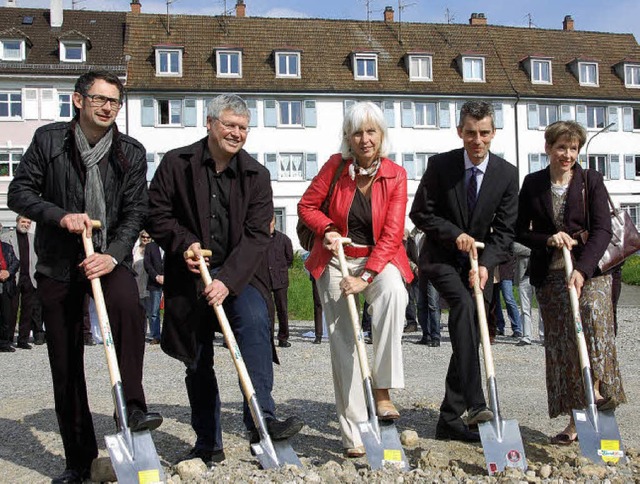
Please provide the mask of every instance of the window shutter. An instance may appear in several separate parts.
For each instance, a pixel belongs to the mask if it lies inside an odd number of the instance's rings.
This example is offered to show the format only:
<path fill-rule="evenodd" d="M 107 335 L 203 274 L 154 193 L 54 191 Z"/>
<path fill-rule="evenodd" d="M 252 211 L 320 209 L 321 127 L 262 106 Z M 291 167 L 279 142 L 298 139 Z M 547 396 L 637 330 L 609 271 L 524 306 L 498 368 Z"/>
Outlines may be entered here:
<path fill-rule="evenodd" d="M 389 128 L 395 128 L 395 120 L 394 101 L 385 101 L 381 104 L 383 104 L 383 108 L 384 118 Z"/>
<path fill-rule="evenodd" d="M 635 159 L 634 155 L 624 155 L 624 178 L 627 180 L 635 180 Z"/>
<path fill-rule="evenodd" d="M 401 119 L 402 127 L 413 127 L 414 125 L 413 107 L 413 103 L 409 101 L 403 101 L 401 104 L 402 117 Z"/>
<path fill-rule="evenodd" d="M 633 130 L 633 108 L 629 107 L 624 107 L 623 110 L 623 131 L 628 132 L 632 132 Z"/>
<path fill-rule="evenodd" d="M 573 120 L 573 118 L 571 112 L 571 106 L 569 105 L 561 105 L 560 108 L 560 120 L 563 121 L 568 121 Z"/>
<path fill-rule="evenodd" d="M 406 170 L 408 179 L 415 179 L 416 175 L 415 165 L 414 158 L 414 154 L 409 153 L 405 153 L 403 156 L 403 166 Z"/>
<path fill-rule="evenodd" d="M 270 174 L 270 180 L 278 180 L 277 154 L 273 153 L 265 153 L 265 166 L 268 170 Z"/>
<path fill-rule="evenodd" d="M 588 162 L 585 154 L 581 154 L 578 158 L 578 162 L 582 168 L 586 169 L 587 167 L 588 169 Z"/>
<path fill-rule="evenodd" d="M 318 172 L 317 155 L 316 153 L 307 153 L 305 163 L 306 164 L 305 169 L 306 180 L 312 180 L 316 176 Z"/>
<path fill-rule="evenodd" d="M 495 124 L 496 129 L 503 129 L 504 127 L 503 104 L 501 103 L 495 102 L 497 103 L 493 103 L 494 110 Z"/>
<path fill-rule="evenodd" d="M 586 128 L 587 126 L 587 107 L 584 105 L 577 105 L 576 108 L 576 121 L 582 125 Z"/>
<path fill-rule="evenodd" d="M 317 125 L 316 104 L 316 100 L 305 100 L 304 103 L 304 123 L 305 127 L 316 127 Z"/>
<path fill-rule="evenodd" d="M 344 113 L 342 114 L 346 115 L 347 110 L 357 102 L 353 100 L 345 100 L 343 104 L 344 104 Z"/>
<path fill-rule="evenodd" d="M 450 115 L 450 104 L 447 100 L 446 102 L 439 102 L 439 116 L 440 128 L 451 128 Z"/>
<path fill-rule="evenodd" d="M 254 99 L 249 99 L 245 101 L 247 102 L 246 103 L 250 113 L 250 121 L 249 126 L 252 127 L 257 127 L 258 125 L 258 118 L 257 101 Z"/>
<path fill-rule="evenodd" d="M 395 163 L 396 163 L 396 153 L 389 153 L 386 157 Z"/>
<path fill-rule="evenodd" d="M 539 125 L 539 120 L 538 105 L 532 103 L 528 105 L 527 109 L 528 115 L 528 129 L 537 129 Z"/>
<path fill-rule="evenodd" d="M 152 127 L 155 125 L 155 121 L 154 100 L 151 98 L 145 98 L 141 100 L 141 125 L 144 127 Z"/>
<path fill-rule="evenodd" d="M 460 125 L 460 115 L 462 107 L 464 103 L 462 102 L 456 102 L 456 127 Z"/>
<path fill-rule="evenodd" d="M 57 118 L 59 105 L 55 89 L 41 89 L 41 119 L 52 120 Z"/>
<path fill-rule="evenodd" d="M 611 131 L 617 131 L 621 128 L 619 128 L 618 113 L 618 108 L 614 106 L 609 106 L 608 109 L 608 123 L 615 123 L 608 129 Z"/>
<path fill-rule="evenodd" d="M 529 173 L 533 173 L 542 169 L 541 167 L 540 158 L 539 154 L 535 153 L 531 153 L 530 155 L 529 153 Z"/>
<path fill-rule="evenodd" d="M 146 155 L 147 166 L 146 177 L 147 182 L 151 181 L 155 173 L 157 167 L 155 161 L 155 154 L 153 153 L 147 152 Z"/>
<path fill-rule="evenodd" d="M 276 101 L 271 99 L 264 101 L 264 127 L 273 127 L 277 126 L 277 120 Z"/>
<path fill-rule="evenodd" d="M 23 91 L 23 119 L 38 119 L 38 96 L 37 89 L 33 88 L 24 88 Z"/>
<path fill-rule="evenodd" d="M 183 117 L 185 127 L 193 127 L 197 126 L 197 111 L 196 107 L 197 107 L 196 99 L 186 99 L 183 101 L 183 105 L 184 119 Z"/>
<path fill-rule="evenodd" d="M 615 180 L 619 180 L 620 178 L 620 158 L 618 154 L 611 154 L 610 157 L 610 179 Z"/>

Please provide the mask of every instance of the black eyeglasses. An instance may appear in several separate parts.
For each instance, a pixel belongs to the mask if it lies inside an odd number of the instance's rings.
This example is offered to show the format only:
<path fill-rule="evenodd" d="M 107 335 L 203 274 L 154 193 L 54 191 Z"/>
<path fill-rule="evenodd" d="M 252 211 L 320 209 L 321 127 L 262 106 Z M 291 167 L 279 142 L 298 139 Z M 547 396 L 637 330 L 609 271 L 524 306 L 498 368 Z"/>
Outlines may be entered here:
<path fill-rule="evenodd" d="M 108 97 L 96 94 L 82 94 L 83 97 L 90 99 L 92 106 L 97 107 L 103 107 L 107 103 L 109 103 L 112 109 L 119 109 L 122 105 L 122 101 L 118 99 Z"/>
<path fill-rule="evenodd" d="M 151 239 L 151 237 L 149 236 L 142 236 L 139 238 L 144 239 Z"/>

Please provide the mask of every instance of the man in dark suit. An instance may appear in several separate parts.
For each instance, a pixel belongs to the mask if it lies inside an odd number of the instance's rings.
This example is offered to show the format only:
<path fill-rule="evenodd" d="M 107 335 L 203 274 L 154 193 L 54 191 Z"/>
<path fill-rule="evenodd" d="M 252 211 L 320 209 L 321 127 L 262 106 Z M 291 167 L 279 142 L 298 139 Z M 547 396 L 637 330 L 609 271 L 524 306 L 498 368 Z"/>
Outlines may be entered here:
<path fill-rule="evenodd" d="M 514 237 L 514 227 L 517 215 L 518 180 L 516 167 L 489 152 L 491 142 L 495 134 L 494 115 L 491 103 L 470 101 L 463 105 L 457 132 L 465 147 L 429 158 L 429 164 L 416 193 L 410 216 L 415 225 L 425 233 L 425 242 L 420 254 L 420 268 L 450 306 L 449 329 L 453 352 L 448 370 L 445 393 L 436 430 L 436 438 L 479 442 L 479 434 L 468 427 L 491 419 L 493 415 L 486 405 L 482 387 L 478 350 L 479 338 L 474 301 L 470 288 L 470 282 L 476 275 L 471 273 L 468 254 L 479 259 L 478 278 L 487 303 L 491 300 L 491 285 L 487 281 L 495 266 L 502 262 Z M 485 249 L 478 254 L 475 247 L 475 241 L 485 242 Z M 466 423 L 460 417 L 468 411 Z"/>
<path fill-rule="evenodd" d="M 0 352 L 14 352 L 15 350 L 12 345 L 14 331 L 16 327 L 9 324 L 11 309 L 11 300 L 17 292 L 15 277 L 20 267 L 20 263 L 14 252 L 12 247 L 9 243 L 2 241 L 0 244 Z M 0 224 L 0 229 L 2 228 L 2 224 Z"/>
<path fill-rule="evenodd" d="M 293 263 L 293 254 L 292 243 L 289 237 L 283 233 L 275 230 L 275 215 L 270 224 L 271 241 L 269 245 L 268 256 L 271 290 L 273 294 L 275 305 L 275 310 L 270 311 L 270 319 L 275 326 L 275 315 L 277 312 L 278 322 L 278 335 L 279 347 L 290 347 L 289 337 L 288 314 L 288 300 L 287 295 L 289 283 L 289 276 L 288 271 Z"/>

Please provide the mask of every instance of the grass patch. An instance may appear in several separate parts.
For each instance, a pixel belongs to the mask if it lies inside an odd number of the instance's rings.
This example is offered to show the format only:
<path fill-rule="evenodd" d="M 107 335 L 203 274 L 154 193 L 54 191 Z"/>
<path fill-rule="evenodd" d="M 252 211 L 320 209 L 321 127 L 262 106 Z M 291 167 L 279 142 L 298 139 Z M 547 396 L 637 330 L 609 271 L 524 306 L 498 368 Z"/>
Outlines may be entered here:
<path fill-rule="evenodd" d="M 633 255 L 627 259 L 623 267 L 622 272 L 622 281 L 627 284 L 636 285 L 640 285 L 640 255 Z"/>
<path fill-rule="evenodd" d="M 289 272 L 288 305 L 289 315 L 290 319 L 297 320 L 313 320 L 313 301 L 311 280 L 304 268 L 303 262 L 299 253 L 295 253 L 293 265 Z"/>

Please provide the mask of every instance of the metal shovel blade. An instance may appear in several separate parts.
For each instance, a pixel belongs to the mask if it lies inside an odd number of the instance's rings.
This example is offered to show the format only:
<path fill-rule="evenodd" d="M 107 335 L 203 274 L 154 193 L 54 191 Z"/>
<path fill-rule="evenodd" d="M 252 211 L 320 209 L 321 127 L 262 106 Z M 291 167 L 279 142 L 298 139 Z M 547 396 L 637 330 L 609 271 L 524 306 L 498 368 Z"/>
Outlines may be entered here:
<path fill-rule="evenodd" d="M 358 426 L 363 444 L 366 451 L 369 464 L 372 470 L 380 469 L 386 466 L 393 466 L 405 471 L 409 471 L 409 465 L 402 446 L 399 437 L 395 424 L 391 421 L 378 421 L 379 435 L 375 430 L 375 426 L 370 421 L 358 423 Z"/>
<path fill-rule="evenodd" d="M 140 432 L 131 432 L 132 448 L 128 445 L 124 430 L 114 435 L 105 435 L 106 446 L 119 484 L 148 484 L 165 482 L 165 476 L 149 431 L 145 430 Z"/>
<path fill-rule="evenodd" d="M 302 467 L 302 464 L 297 455 L 287 440 L 281 440 L 277 441 L 271 441 L 273 448 L 273 452 L 270 450 L 268 445 L 262 441 L 251 445 L 252 450 L 263 469 L 275 469 L 287 464 Z"/>
<path fill-rule="evenodd" d="M 626 461 L 620 434 L 613 411 L 596 411 L 597 419 L 597 423 L 593 423 L 593 419 L 588 411 L 573 409 L 573 415 L 582 455 L 586 457 L 596 464 L 618 463 L 621 460 Z"/>
<path fill-rule="evenodd" d="M 499 420 L 495 419 L 490 421 L 482 423 L 478 426 L 488 472 L 492 475 L 497 472 L 502 472 L 507 467 L 512 467 L 521 469 L 526 472 L 527 465 L 524 448 L 520 432 L 519 426 L 516 420 Z"/>

